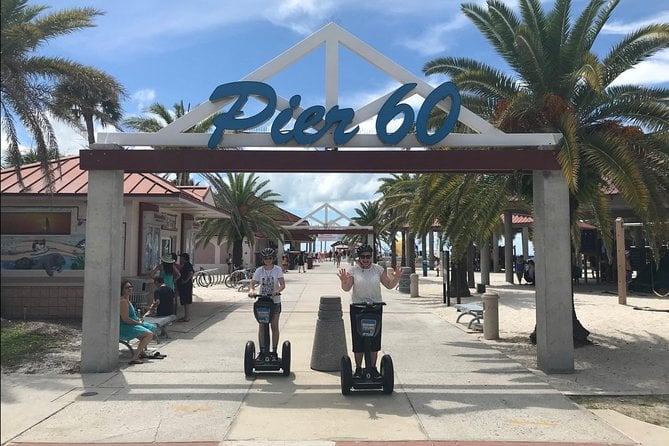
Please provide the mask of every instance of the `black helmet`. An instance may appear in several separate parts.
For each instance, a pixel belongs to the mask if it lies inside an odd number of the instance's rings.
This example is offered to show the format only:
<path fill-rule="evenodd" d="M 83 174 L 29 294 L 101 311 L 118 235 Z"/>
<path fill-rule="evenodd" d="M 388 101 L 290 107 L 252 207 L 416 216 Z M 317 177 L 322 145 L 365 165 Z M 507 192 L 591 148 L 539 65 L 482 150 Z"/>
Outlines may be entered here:
<path fill-rule="evenodd" d="M 372 247 L 367 244 L 363 244 L 359 246 L 358 246 L 356 250 L 357 257 L 358 255 L 359 257 L 362 253 L 369 252 L 370 254 L 374 252 L 373 251 Z"/>
<path fill-rule="evenodd" d="M 266 248 L 261 251 L 261 255 L 264 257 L 270 257 L 274 258 L 275 256 L 275 250 L 271 248 Z"/>

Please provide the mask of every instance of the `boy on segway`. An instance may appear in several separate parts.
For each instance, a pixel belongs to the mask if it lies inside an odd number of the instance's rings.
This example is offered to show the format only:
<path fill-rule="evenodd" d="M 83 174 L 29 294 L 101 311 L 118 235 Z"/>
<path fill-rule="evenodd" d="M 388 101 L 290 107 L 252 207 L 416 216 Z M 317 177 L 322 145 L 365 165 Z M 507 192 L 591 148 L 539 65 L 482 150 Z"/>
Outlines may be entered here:
<path fill-rule="evenodd" d="M 281 293 L 285 288 L 285 283 L 282 268 L 274 264 L 275 254 L 275 250 L 271 248 L 266 248 L 261 251 L 263 262 L 263 266 L 256 269 L 249 287 L 248 296 L 253 298 L 256 294 L 255 288 L 257 283 L 259 287 L 258 295 L 265 296 L 271 296 L 274 303 L 274 309 L 272 318 L 269 325 L 259 324 L 258 336 L 259 342 L 259 351 L 257 360 L 260 361 L 268 352 L 272 359 L 277 359 L 278 355 L 277 351 L 279 339 L 279 321 L 281 310 Z M 265 335 L 264 330 L 271 327 L 271 351 L 269 346 L 265 344 Z"/>
<path fill-rule="evenodd" d="M 397 267 L 394 271 L 394 277 L 390 278 L 385 268 L 373 263 L 373 250 L 371 246 L 364 244 L 357 248 L 358 265 L 352 266 L 348 272 L 342 268 L 337 274 L 341 282 L 341 288 L 345 291 L 352 290 L 351 297 L 350 318 L 351 322 L 352 340 L 355 363 L 354 379 L 359 379 L 363 376 L 362 362 L 364 355 L 364 341 L 356 328 L 356 315 L 362 310 L 356 304 L 382 301 L 380 283 L 388 289 L 394 289 L 398 284 L 401 273 L 401 267 Z M 365 364 L 367 371 L 371 373 L 372 378 L 377 379 L 381 377 L 376 366 L 378 353 L 381 348 L 381 331 L 379 326 L 379 333 L 372 343 L 371 348 L 370 363 Z"/>

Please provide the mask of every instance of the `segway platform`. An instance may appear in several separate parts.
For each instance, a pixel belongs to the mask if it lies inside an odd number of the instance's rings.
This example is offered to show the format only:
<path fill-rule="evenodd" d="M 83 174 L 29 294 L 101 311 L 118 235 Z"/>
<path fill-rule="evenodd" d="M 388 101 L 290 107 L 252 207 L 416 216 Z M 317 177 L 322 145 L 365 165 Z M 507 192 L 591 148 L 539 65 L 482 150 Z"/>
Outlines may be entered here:
<path fill-rule="evenodd" d="M 282 370 L 284 376 L 290 375 L 291 349 L 291 343 L 287 340 L 282 343 L 282 352 L 281 357 L 272 358 L 269 352 L 265 352 L 260 358 L 256 358 L 256 350 L 254 341 L 250 340 L 246 342 L 244 358 L 244 371 L 246 376 L 253 376 L 254 372 L 269 372 Z M 258 323 L 265 326 L 264 333 L 264 342 L 266 346 L 270 345 L 269 325 L 274 313 L 274 303 L 271 296 L 257 296 L 254 297 L 260 297 L 254 304 L 254 315 Z"/>

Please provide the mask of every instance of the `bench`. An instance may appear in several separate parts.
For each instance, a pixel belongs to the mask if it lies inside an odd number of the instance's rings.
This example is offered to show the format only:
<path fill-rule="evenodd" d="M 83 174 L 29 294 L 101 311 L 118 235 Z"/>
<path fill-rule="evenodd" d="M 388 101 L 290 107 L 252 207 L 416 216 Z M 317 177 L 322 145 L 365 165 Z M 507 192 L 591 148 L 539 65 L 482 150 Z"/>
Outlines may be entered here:
<path fill-rule="evenodd" d="M 147 322 L 150 322 L 157 325 L 158 329 L 154 334 L 154 338 L 157 344 L 161 342 L 161 338 L 170 339 L 166 327 L 170 324 L 177 319 L 175 315 L 170 315 L 168 316 L 164 316 L 156 317 L 148 316 L 143 319 Z M 124 345 L 129 350 L 131 355 L 134 355 L 134 349 L 130 342 L 130 341 L 119 340 L 119 343 Z"/>
<path fill-rule="evenodd" d="M 473 317 L 468 324 L 468 329 L 472 329 L 472 324 L 476 322 L 476 323 L 481 324 L 483 319 L 483 307 L 482 303 L 470 303 L 466 304 L 456 304 L 455 307 L 457 311 L 461 313 L 456 320 L 457 324 L 463 316 L 468 315 Z"/>

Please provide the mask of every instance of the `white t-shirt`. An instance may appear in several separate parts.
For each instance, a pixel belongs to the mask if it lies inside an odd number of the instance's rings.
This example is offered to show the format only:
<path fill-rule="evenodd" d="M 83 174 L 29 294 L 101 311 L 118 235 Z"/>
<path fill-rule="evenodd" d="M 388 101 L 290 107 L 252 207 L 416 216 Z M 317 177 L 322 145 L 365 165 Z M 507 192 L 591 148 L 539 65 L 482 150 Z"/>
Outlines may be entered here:
<path fill-rule="evenodd" d="M 382 302 L 380 277 L 384 270 L 379 264 L 372 264 L 369 269 L 364 269 L 358 265 L 351 267 L 348 272 L 352 275 L 354 280 L 352 289 L 351 298 L 351 303 L 378 302 Z"/>
<path fill-rule="evenodd" d="M 279 279 L 284 277 L 282 268 L 274 264 L 271 270 L 264 269 L 264 266 L 256 269 L 253 276 L 253 280 L 258 284 L 256 287 L 256 292 L 261 295 L 273 294 L 279 287 Z M 281 303 L 281 295 L 275 295 L 272 300 L 276 303 Z"/>

